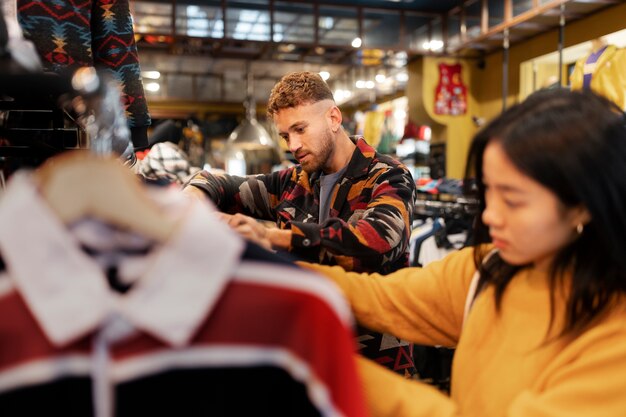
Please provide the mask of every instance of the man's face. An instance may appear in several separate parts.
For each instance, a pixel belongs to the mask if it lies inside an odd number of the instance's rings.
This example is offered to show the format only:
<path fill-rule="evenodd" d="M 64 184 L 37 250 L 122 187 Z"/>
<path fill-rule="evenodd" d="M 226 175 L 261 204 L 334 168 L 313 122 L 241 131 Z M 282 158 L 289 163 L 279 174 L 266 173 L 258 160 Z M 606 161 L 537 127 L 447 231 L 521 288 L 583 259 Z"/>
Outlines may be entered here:
<path fill-rule="evenodd" d="M 319 102 L 310 104 L 304 104 L 296 107 L 281 109 L 274 115 L 273 120 L 281 137 L 286 143 L 290 151 L 301 165 L 308 174 L 321 170 L 325 173 L 329 173 L 331 160 L 334 149 L 334 136 L 331 126 L 330 111 L 335 105 L 332 100 L 324 100 Z"/>

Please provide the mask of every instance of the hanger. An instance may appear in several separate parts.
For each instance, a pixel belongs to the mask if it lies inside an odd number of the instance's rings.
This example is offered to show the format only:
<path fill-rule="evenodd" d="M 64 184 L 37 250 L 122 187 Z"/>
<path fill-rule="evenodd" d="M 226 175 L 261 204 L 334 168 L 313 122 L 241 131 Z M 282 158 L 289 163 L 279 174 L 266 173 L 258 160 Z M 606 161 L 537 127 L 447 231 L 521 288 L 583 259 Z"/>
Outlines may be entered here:
<path fill-rule="evenodd" d="M 39 184 L 41 194 L 62 222 L 68 225 L 84 218 L 92 217 L 118 228 L 135 232 L 161 243 L 167 241 L 177 227 L 177 221 L 166 216 L 160 210 L 147 196 L 138 178 L 115 157 L 99 157 L 84 151 L 70 151 L 50 159 L 36 171 L 35 177 Z"/>
<path fill-rule="evenodd" d="M 105 75 L 100 74 L 93 68 L 79 68 L 72 76 L 71 83 L 75 94 L 80 96 L 83 109 L 77 113 L 86 118 L 85 129 L 91 136 L 91 151 L 69 151 L 48 160 L 39 168 L 35 174 L 42 195 L 62 222 L 69 225 L 84 218 L 92 217 L 123 230 L 136 232 L 145 237 L 161 243 L 167 241 L 176 228 L 176 221 L 164 215 L 161 211 L 148 197 L 139 180 L 128 167 L 124 166 L 114 151 L 114 143 L 119 142 L 132 152 L 132 148 L 118 89 Z M 74 106 L 80 101 L 72 100 Z"/>

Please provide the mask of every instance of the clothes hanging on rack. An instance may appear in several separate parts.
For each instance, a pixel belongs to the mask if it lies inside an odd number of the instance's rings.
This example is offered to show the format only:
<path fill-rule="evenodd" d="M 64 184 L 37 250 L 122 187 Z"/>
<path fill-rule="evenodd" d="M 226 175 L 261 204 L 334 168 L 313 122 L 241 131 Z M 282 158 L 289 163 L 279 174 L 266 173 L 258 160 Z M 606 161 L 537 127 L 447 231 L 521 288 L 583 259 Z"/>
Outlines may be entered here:
<path fill-rule="evenodd" d="M 207 203 L 190 201 L 172 189 L 152 190 L 152 200 L 170 218 L 181 219 L 175 231 L 165 242 L 144 237 L 131 230 L 120 230 L 97 218 L 78 219 L 65 227 L 41 195 L 39 185 L 31 173 L 22 171 L 13 176 L 0 203 L 0 254 L 4 267 L 0 272 L 0 339 L 7 343 L 0 343 L 0 408 L 3 416 L 23 415 L 72 416 L 202 415 L 365 416 L 361 391 L 354 364 L 350 312 L 342 297 L 328 281 L 280 260 L 253 246 L 245 247 L 243 241 L 213 215 Z M 119 293 L 108 286 L 103 269 L 113 264 L 130 289 Z"/>
<path fill-rule="evenodd" d="M 33 42 L 38 51 L 45 69 L 49 71 L 60 72 L 85 66 L 92 66 L 110 72 L 119 83 L 134 146 L 140 149 L 148 146 L 147 129 L 151 122 L 140 72 L 139 61 L 128 0 L 88 1 L 81 3 L 78 7 L 73 1 L 59 0 L 53 3 L 29 0 L 17 0 L 17 10 L 19 22 L 25 38 Z"/>
<path fill-rule="evenodd" d="M 457 233 L 449 233 L 444 225 L 422 242 L 417 259 L 417 263 L 422 266 L 424 266 L 432 262 L 442 259 L 449 254 L 465 247 L 468 237 L 468 230 L 462 230 Z"/>
<path fill-rule="evenodd" d="M 570 79 L 572 90 L 590 89 L 616 103 L 622 110 L 626 110 L 626 70 L 626 49 L 617 47 L 614 45 L 598 45 L 599 49 L 591 51 L 590 53 L 579 59 L 576 63 Z"/>
<path fill-rule="evenodd" d="M 420 224 L 414 226 L 410 241 L 410 266 L 423 267 L 432 262 L 442 259 L 448 254 L 456 251 L 470 244 L 472 220 L 477 211 L 477 201 L 459 197 L 455 200 L 449 201 L 425 200 L 417 200 L 415 204 L 415 216 L 421 220 Z M 449 392 L 450 388 L 452 362 L 455 350 L 447 347 L 415 344 L 413 348 L 413 356 L 418 375 L 420 379 L 433 385 L 444 392 Z"/>
<path fill-rule="evenodd" d="M 450 252 L 463 248 L 471 243 L 471 230 L 474 217 L 478 211 L 477 201 L 463 197 L 458 197 L 454 200 L 449 201 L 429 200 L 416 200 L 415 205 L 415 217 L 423 221 L 419 226 L 414 226 L 410 240 L 410 266 L 424 266 L 428 263 L 440 259 Z"/>
<path fill-rule="evenodd" d="M 434 235 L 436 231 L 444 227 L 444 226 L 439 218 L 434 218 L 428 217 L 418 225 L 413 227 L 410 239 L 409 266 L 422 266 L 418 260 L 422 243 L 430 237 Z"/>
<path fill-rule="evenodd" d="M 152 146 L 142 159 L 137 163 L 137 171 L 146 178 L 167 183 L 183 184 L 189 179 L 191 175 L 196 173 L 200 168 L 191 166 L 188 155 L 177 145 L 171 142 L 159 142 Z"/>

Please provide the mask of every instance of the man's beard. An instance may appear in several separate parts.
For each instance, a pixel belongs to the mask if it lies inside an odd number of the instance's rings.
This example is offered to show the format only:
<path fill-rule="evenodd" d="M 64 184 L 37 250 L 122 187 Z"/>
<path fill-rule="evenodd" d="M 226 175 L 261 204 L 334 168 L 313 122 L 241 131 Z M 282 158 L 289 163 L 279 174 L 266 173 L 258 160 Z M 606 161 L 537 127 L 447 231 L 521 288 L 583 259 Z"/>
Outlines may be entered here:
<path fill-rule="evenodd" d="M 314 154 L 309 154 L 310 159 L 306 165 L 301 163 L 302 169 L 309 174 L 311 174 L 320 170 L 324 170 L 330 162 L 331 157 L 334 150 L 334 136 L 331 130 L 327 128 L 322 137 L 321 145 L 318 152 Z"/>

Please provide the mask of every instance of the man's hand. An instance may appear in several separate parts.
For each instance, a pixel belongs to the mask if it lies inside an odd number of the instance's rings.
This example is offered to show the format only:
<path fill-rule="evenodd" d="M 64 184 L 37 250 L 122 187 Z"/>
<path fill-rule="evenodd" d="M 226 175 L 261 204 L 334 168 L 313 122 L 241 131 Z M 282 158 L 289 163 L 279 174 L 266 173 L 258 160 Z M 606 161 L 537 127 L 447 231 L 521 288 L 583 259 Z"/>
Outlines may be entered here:
<path fill-rule="evenodd" d="M 235 214 L 231 216 L 222 218 L 229 223 L 227 224 L 245 238 L 260 245 L 268 250 L 272 250 L 272 243 L 269 237 L 269 229 L 253 218 L 242 214 Z"/>
<path fill-rule="evenodd" d="M 276 249 L 288 249 L 291 241 L 291 230 L 278 229 L 275 225 L 267 226 L 253 218 L 242 214 L 236 214 L 232 215 L 220 213 L 220 218 L 246 239 L 252 241 L 269 250 Z"/>
<path fill-rule="evenodd" d="M 183 189 L 182 188 L 183 195 L 184 194 L 190 197 L 200 200 L 205 200 L 208 198 L 206 194 L 200 189 L 194 186 L 188 186 Z"/>

